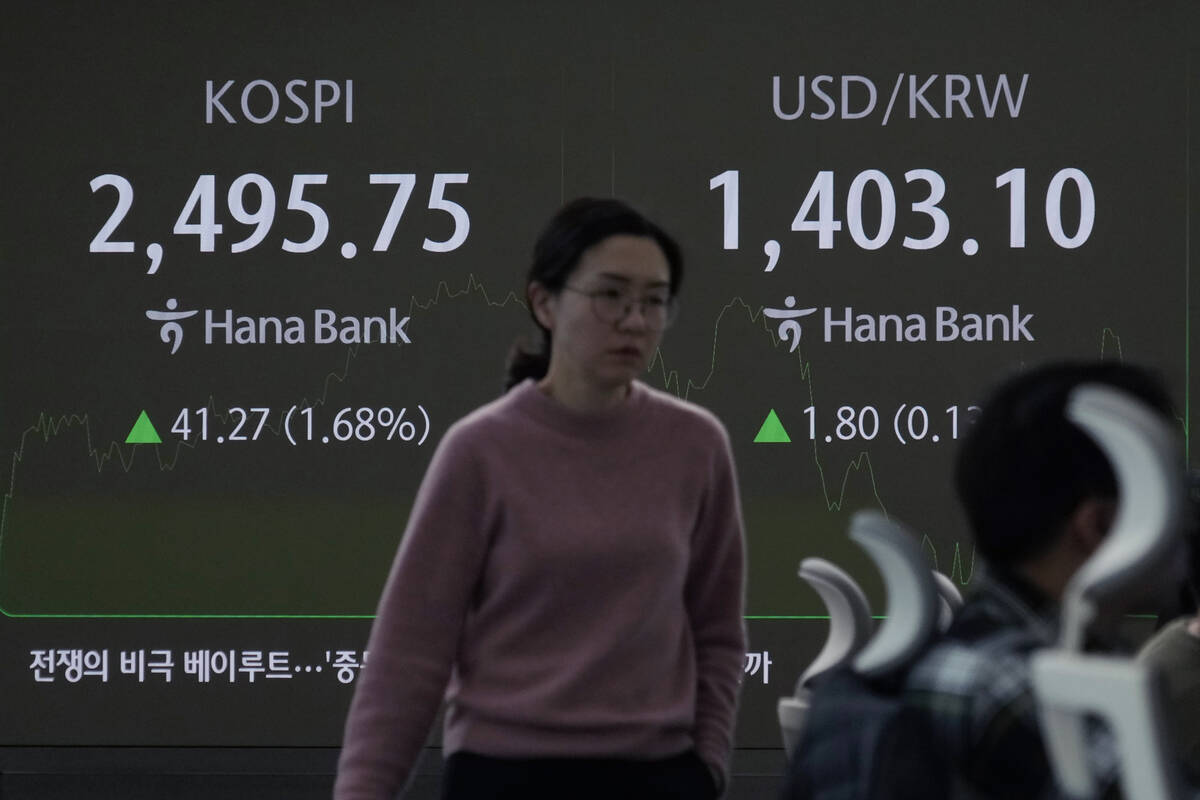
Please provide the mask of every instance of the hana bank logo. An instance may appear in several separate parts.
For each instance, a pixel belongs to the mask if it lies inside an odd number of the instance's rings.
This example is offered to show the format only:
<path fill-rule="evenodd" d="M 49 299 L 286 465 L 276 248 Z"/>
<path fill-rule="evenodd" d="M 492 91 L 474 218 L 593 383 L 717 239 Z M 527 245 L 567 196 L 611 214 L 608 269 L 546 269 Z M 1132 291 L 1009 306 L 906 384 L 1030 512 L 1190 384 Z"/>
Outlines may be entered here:
<path fill-rule="evenodd" d="M 817 311 L 816 307 L 796 309 L 796 297 L 787 295 L 784 302 L 786 308 L 782 309 L 772 308 L 764 308 L 763 313 L 768 318 L 781 320 L 777 329 L 777 335 L 783 341 L 789 343 L 789 353 L 794 352 L 799 345 L 802 334 L 802 328 L 797 319 L 813 314 Z"/>
<path fill-rule="evenodd" d="M 822 338 L 824 342 L 866 343 L 903 342 L 908 343 L 931 342 L 1033 342 L 1036 338 L 1031 327 L 1035 314 L 1023 312 L 1019 303 L 1002 310 L 986 311 L 966 311 L 954 306 L 938 305 L 925 311 L 877 312 L 866 313 L 852 307 L 796 308 L 796 297 L 786 296 L 783 308 L 762 308 L 764 317 L 779 321 L 776 333 L 779 339 L 789 345 L 789 354 L 796 351 L 802 337 L 802 329 L 799 319 L 822 311 L 820 318 Z"/>
<path fill-rule="evenodd" d="M 160 329 L 160 337 L 163 342 L 171 346 L 171 356 L 177 352 L 182 342 L 184 333 L 180 321 L 199 314 L 199 310 L 181 311 L 176 311 L 179 302 L 174 298 L 169 298 L 166 303 L 166 310 L 148 310 L 144 313 L 151 321 L 162 322 Z"/>
<path fill-rule="evenodd" d="M 204 344 L 246 345 L 345 344 L 411 344 L 407 329 L 411 318 L 392 307 L 383 314 L 375 316 L 340 315 L 331 309 L 319 308 L 303 316 L 296 314 L 282 316 L 252 316 L 235 314 L 233 309 L 203 309 L 202 331 Z M 170 297 L 163 309 L 151 309 L 144 312 L 147 319 L 160 324 L 159 335 L 162 342 L 170 346 L 170 354 L 174 355 L 181 347 L 185 334 L 183 321 L 202 313 L 200 309 L 180 310 L 178 300 Z"/>

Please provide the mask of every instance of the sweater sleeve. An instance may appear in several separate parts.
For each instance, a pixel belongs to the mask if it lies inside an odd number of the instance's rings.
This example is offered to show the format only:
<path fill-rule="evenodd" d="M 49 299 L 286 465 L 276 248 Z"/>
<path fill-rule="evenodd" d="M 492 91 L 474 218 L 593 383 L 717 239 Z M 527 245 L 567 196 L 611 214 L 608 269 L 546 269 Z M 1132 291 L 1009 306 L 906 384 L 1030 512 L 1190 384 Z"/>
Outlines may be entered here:
<path fill-rule="evenodd" d="M 744 538 L 740 502 L 728 437 L 721 428 L 720 446 L 712 461 L 710 481 L 693 536 L 692 554 L 685 597 L 696 649 L 697 677 L 696 711 L 693 735 L 698 754 L 710 766 L 722 787 L 726 783 L 738 694 L 743 671 L 746 643 L 744 620 Z"/>
<path fill-rule="evenodd" d="M 441 442 L 418 491 L 409 521 L 383 592 L 368 643 L 367 662 L 360 676 L 347 718 L 334 793 L 335 800 L 392 800 L 406 783 L 436 715 L 450 675 L 459 636 L 486 549 L 485 485 L 464 433 L 452 427 Z"/>

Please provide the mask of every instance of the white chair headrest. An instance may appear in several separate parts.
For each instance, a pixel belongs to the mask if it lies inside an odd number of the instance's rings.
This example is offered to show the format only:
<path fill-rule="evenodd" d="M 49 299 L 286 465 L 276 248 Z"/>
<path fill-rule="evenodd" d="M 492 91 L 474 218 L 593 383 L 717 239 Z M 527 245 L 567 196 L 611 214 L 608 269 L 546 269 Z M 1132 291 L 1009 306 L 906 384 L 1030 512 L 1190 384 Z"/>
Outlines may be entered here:
<path fill-rule="evenodd" d="M 853 664 L 856 671 L 868 678 L 882 676 L 908 663 L 925 645 L 936 630 L 940 602 L 933 574 L 913 535 L 899 524 L 874 511 L 859 511 L 852 517 L 849 536 L 866 550 L 882 573 L 887 593 L 886 618 L 875 634 L 855 658 Z"/>

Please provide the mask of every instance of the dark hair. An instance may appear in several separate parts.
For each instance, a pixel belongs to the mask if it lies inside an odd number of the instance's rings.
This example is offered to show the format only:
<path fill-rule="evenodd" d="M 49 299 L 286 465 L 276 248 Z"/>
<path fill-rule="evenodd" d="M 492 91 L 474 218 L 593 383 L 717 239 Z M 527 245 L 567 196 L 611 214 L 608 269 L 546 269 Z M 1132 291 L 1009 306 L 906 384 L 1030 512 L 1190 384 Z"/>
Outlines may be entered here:
<path fill-rule="evenodd" d="M 982 412 L 961 443 L 955 470 L 956 489 L 971 526 L 979 553 L 990 563 L 1000 568 L 1020 565 L 1048 550 L 1062 533 L 1062 525 L 1082 501 L 1090 497 L 1116 498 L 1116 479 L 1109 462 L 1091 438 L 1066 418 L 1063 411 L 1071 391 L 1082 384 L 1103 383 L 1128 393 L 1169 418 L 1172 406 L 1159 377 L 1144 369 L 1107 361 L 1055 363 L 1030 370 L 1001 383 L 984 404 Z"/>
<path fill-rule="evenodd" d="M 682 252 L 674 239 L 661 228 L 624 202 L 613 198 L 577 198 L 563 206 L 551 219 L 536 241 L 526 285 L 535 281 L 554 294 L 560 292 L 575 269 L 586 250 L 611 236 L 624 234 L 651 238 L 656 242 L 666 257 L 669 268 L 669 290 L 672 297 L 677 295 L 683 276 Z M 551 332 L 540 325 L 531 307 L 530 312 L 541 333 L 541 341 L 536 349 L 528 349 L 520 342 L 514 345 L 507 363 L 506 390 L 530 377 L 538 379 L 547 373 L 551 344 Z"/>

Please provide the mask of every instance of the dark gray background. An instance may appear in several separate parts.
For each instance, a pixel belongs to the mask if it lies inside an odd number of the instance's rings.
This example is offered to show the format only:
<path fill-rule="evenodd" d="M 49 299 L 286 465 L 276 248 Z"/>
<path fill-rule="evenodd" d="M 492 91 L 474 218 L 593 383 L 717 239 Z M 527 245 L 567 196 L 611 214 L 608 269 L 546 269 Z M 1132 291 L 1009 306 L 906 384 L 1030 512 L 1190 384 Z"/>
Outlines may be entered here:
<path fill-rule="evenodd" d="M 1194 93 L 1195 12 L 1185 3 L 753 3 L 451 3 L 275 4 L 23 3 L 11 10 L 0 37 L 5 167 L 0 199 L 0 375 L 0 486 L 7 487 L 0 541 L 0 739 L 9 760 L 36 759 L 41 747 L 127 747 L 133 763 L 149 763 L 136 747 L 335 748 L 350 690 L 326 677 L 222 687 L 128 682 L 33 685 L 28 651 L 40 648 L 288 649 L 301 664 L 331 649 L 360 649 L 411 499 L 437 438 L 456 417 L 499 393 L 503 358 L 513 338 L 530 330 L 518 298 L 531 244 L 544 220 L 569 197 L 614 194 L 636 203 L 680 237 L 689 261 L 681 315 L 646 380 L 715 410 L 734 439 L 747 521 L 751 649 L 772 653 L 770 684 L 748 679 L 738 730 L 739 755 L 779 747 L 773 707 L 823 641 L 823 621 L 779 618 L 822 614 L 820 600 L 794 578 L 799 559 L 820 554 L 851 569 L 883 613 L 879 579 L 843 535 L 850 510 L 880 506 L 922 533 L 934 566 L 969 585 L 974 557 L 947 482 L 952 454 L 943 408 L 977 402 L 989 384 L 1019 366 L 1059 357 L 1121 357 L 1161 369 L 1175 393 L 1184 430 L 1190 415 L 1190 99 Z M 306 401 L 327 408 L 425 405 L 434 423 L 425 446 L 380 443 L 292 448 L 274 432 L 244 446 L 181 446 L 166 432 L 181 407 L 289 406 Z M 204 347 L 196 321 L 173 357 L 144 313 L 175 297 L 185 307 L 281 315 L 326 307 L 364 316 L 396 306 L 411 314 L 411 346 Z M 852 306 L 861 313 L 931 313 L 937 304 L 972 312 L 1032 311 L 1035 343 L 826 343 L 810 317 L 799 352 L 789 354 L 760 312 L 791 295 L 803 306 Z M 322 125 L 270 123 L 204 124 L 205 80 L 238 82 L 225 98 L 258 79 L 354 80 L 353 123 L 332 108 Z M 849 182 L 866 168 L 884 171 L 897 191 L 896 230 L 879 251 L 861 250 L 843 227 L 830 251 L 789 226 L 818 171 L 835 171 L 835 216 L 844 222 Z M 880 117 L 899 74 L 1029 77 L 1019 117 L 984 118 L 972 85 L 973 119 L 907 119 L 903 93 L 886 127 Z M 772 112 L 772 76 L 794 95 L 797 76 L 852 74 L 874 80 L 879 104 L 870 118 L 781 121 Z M 1066 166 L 1084 170 L 1095 189 L 1095 229 L 1084 247 L 1064 251 L 1047 235 L 1042 207 L 1049 178 Z M 230 181 L 252 171 L 270 178 L 277 194 L 276 224 L 264 242 L 245 254 L 228 252 L 246 233 L 223 206 Z M 298 215 L 284 211 L 292 174 L 328 173 L 328 185 L 308 191 L 332 220 L 327 244 L 307 256 L 281 252 L 280 241 L 308 234 Z M 170 231 L 199 175 L 217 175 L 217 219 L 226 226 L 212 254 Z M 902 176 L 919 167 L 944 176 L 950 237 L 934 251 L 904 250 L 902 236 L 926 236 L 927 222 L 908 208 L 925 193 Z M 452 254 L 425 253 L 420 241 L 449 235 L 448 216 L 424 209 L 433 173 L 469 172 L 471 181 L 446 192 L 470 212 L 470 237 Z M 136 201 L 115 237 L 138 243 L 136 254 L 90 254 L 87 246 L 113 209 L 115 191 L 90 192 L 89 180 L 107 172 L 130 179 Z M 369 252 L 392 195 L 366 181 L 371 172 L 416 172 L 418 183 L 388 253 Z M 839 406 L 877 406 L 885 416 L 877 440 L 824 443 Z M 1008 248 L 1008 194 L 993 181 L 1014 166 L 1027 168 L 1027 247 Z M 927 406 L 944 440 L 900 446 L 890 433 L 890 412 L 903 403 Z M 722 249 L 722 194 L 708 180 L 730 168 L 740 170 L 740 249 Z M 165 437 L 163 446 L 125 446 L 124 436 L 143 407 Z M 790 446 L 751 443 L 771 408 L 794 437 Z M 166 249 L 158 275 L 146 276 L 146 243 Z M 765 240 L 781 242 L 779 266 L 766 274 Z M 806 406 L 818 408 L 819 439 L 806 441 Z M 344 240 L 359 244 L 354 260 L 337 253 Z M 979 254 L 963 255 L 964 238 L 978 239 Z M 878 218 L 867 190 L 867 230 Z"/>

